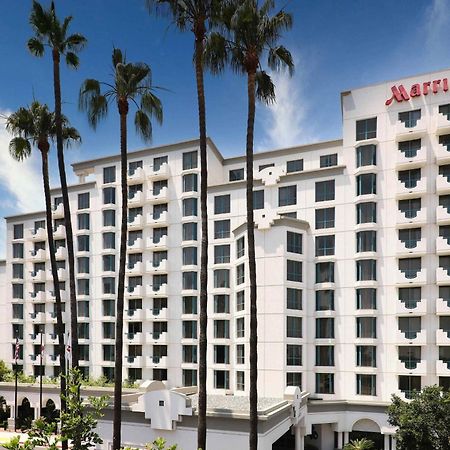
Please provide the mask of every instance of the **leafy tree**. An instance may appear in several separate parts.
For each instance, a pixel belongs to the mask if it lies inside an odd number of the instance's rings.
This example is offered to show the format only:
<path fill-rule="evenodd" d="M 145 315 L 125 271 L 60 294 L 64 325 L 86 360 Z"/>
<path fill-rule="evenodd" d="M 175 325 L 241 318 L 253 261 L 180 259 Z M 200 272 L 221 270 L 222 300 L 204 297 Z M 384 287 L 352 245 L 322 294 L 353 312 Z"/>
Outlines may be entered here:
<path fill-rule="evenodd" d="M 359 440 L 354 440 L 344 446 L 344 450 L 371 450 L 375 449 L 374 444 L 372 441 L 365 438 L 363 438 Z"/>
<path fill-rule="evenodd" d="M 156 439 L 151 443 L 147 444 L 145 447 L 146 450 L 175 450 L 177 449 L 177 445 L 173 445 L 169 447 L 166 447 L 166 439 L 160 437 Z M 137 449 L 133 449 L 129 447 L 124 448 L 120 450 L 139 450 Z"/>
<path fill-rule="evenodd" d="M 99 121 L 107 115 L 109 103 L 114 102 L 117 106 L 120 119 L 121 186 L 121 206 L 122 210 L 118 283 L 116 313 L 115 371 L 114 378 L 114 409 L 113 432 L 113 450 L 119 450 L 121 443 L 121 407 L 122 385 L 123 349 L 123 324 L 125 277 L 126 249 L 128 202 L 127 171 L 127 120 L 130 103 L 137 107 L 134 118 L 136 132 L 148 142 L 152 136 L 152 127 L 151 118 L 155 118 L 158 122 L 162 124 L 163 114 L 161 102 L 154 92 L 155 88 L 152 83 L 151 68 L 145 63 L 129 63 L 120 49 L 114 48 L 112 53 L 113 79 L 111 83 L 100 82 L 94 79 L 88 79 L 82 84 L 79 97 L 79 105 L 80 109 L 87 112 L 89 123 L 95 129 Z M 106 89 L 102 93 L 102 88 Z"/>
<path fill-rule="evenodd" d="M 285 67 L 293 74 L 294 65 L 291 54 L 285 47 L 278 44 L 282 31 L 290 29 L 292 25 L 292 15 L 282 10 L 271 16 L 271 12 L 275 5 L 275 0 L 228 0 L 222 10 L 221 23 L 226 35 L 216 32 L 212 33 L 206 45 L 205 54 L 208 65 L 214 72 L 221 72 L 228 63 L 236 73 L 247 75 L 248 107 L 246 153 L 246 175 L 247 235 L 249 264 L 250 298 L 250 425 L 249 450 L 256 450 L 258 437 L 257 432 L 258 423 L 257 412 L 257 300 L 256 267 L 254 232 L 253 191 L 253 157 L 256 99 L 268 104 L 275 101 L 275 87 L 270 76 L 262 67 L 263 58 L 267 58 L 267 64 L 271 70 L 277 71 Z"/>
<path fill-rule="evenodd" d="M 74 69 L 78 68 L 79 60 L 77 53 L 86 45 L 86 38 L 79 33 L 69 34 L 69 27 L 73 18 L 72 16 L 65 17 L 61 23 L 56 14 L 54 2 L 52 1 L 49 9 L 44 9 L 39 2 L 33 0 L 32 10 L 30 16 L 30 24 L 35 34 L 28 42 L 28 49 L 34 56 L 42 57 L 47 46 L 51 51 L 53 66 L 53 82 L 55 105 L 55 111 L 56 137 L 58 164 L 63 201 L 69 269 L 71 332 L 71 354 L 73 367 L 77 367 L 79 359 L 78 344 L 77 303 L 76 298 L 75 269 L 72 225 L 64 158 L 64 139 L 63 135 L 64 119 L 62 114 L 61 97 L 60 64 L 61 54 L 65 57 L 67 66 Z M 54 285 L 55 292 L 59 290 L 59 285 Z"/>
<path fill-rule="evenodd" d="M 6 381 L 10 381 L 9 380 L 12 375 L 12 372 L 3 360 L 0 360 L 0 382 Z"/>
<path fill-rule="evenodd" d="M 420 450 L 424 449 L 445 450 L 450 450 L 450 428 L 448 424 L 450 423 L 450 393 L 437 386 L 427 386 L 419 392 L 415 392 L 411 401 L 405 401 L 395 395 L 392 396 L 392 403 L 388 409 L 388 422 L 397 428 L 396 438 L 398 450 Z"/>

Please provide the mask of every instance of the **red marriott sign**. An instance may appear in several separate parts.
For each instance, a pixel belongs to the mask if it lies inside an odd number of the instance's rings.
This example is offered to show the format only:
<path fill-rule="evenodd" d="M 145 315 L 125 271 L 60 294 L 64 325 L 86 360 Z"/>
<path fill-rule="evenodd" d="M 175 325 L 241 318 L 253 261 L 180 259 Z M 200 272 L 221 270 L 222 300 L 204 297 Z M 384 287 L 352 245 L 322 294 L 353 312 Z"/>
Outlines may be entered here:
<path fill-rule="evenodd" d="M 385 103 L 385 105 L 390 106 L 395 99 L 397 102 L 401 102 L 404 100 L 408 101 L 410 98 L 417 97 L 423 95 L 427 95 L 430 93 L 436 94 L 441 90 L 446 93 L 449 89 L 449 84 L 447 78 L 446 78 L 421 83 L 417 83 L 412 85 L 408 92 L 403 85 L 395 86 L 397 85 L 392 86 L 391 89 L 392 95 Z"/>

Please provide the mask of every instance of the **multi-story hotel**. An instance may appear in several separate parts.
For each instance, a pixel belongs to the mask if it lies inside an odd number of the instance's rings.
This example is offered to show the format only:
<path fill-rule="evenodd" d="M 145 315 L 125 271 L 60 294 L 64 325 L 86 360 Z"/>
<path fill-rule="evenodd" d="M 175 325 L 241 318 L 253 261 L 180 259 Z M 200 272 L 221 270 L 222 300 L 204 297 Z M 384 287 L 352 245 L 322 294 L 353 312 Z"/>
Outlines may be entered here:
<path fill-rule="evenodd" d="M 343 139 L 255 154 L 255 207 L 258 298 L 258 336 L 259 396 L 282 399 L 287 386 L 297 386 L 310 395 L 304 425 L 308 443 L 322 449 L 340 448 L 351 437 L 367 431 L 385 450 L 395 449 L 394 430 L 387 423 L 385 408 L 394 392 L 408 399 L 412 391 L 433 383 L 450 388 L 450 94 L 447 81 L 448 70 L 342 92 Z M 197 367 L 200 230 L 198 140 L 129 152 L 129 196 L 124 377 L 131 380 L 161 380 L 171 389 L 196 385 Z M 208 353 L 208 392 L 213 395 L 246 396 L 249 388 L 249 292 L 246 239 L 245 156 L 224 158 L 210 139 L 208 143 L 209 298 Z M 120 213 L 118 154 L 72 165 L 80 183 L 69 188 L 75 237 L 81 365 L 87 376 L 113 378 L 116 286 Z M 15 336 L 20 338 L 20 364 L 26 373 L 39 374 L 40 334 L 45 344 L 45 376 L 58 374 L 54 300 L 43 211 L 7 217 L 6 289 L 2 307 L 3 359 L 13 361 Z M 53 189 L 53 213 L 58 265 L 63 299 L 69 300 L 64 225 L 60 191 Z"/>

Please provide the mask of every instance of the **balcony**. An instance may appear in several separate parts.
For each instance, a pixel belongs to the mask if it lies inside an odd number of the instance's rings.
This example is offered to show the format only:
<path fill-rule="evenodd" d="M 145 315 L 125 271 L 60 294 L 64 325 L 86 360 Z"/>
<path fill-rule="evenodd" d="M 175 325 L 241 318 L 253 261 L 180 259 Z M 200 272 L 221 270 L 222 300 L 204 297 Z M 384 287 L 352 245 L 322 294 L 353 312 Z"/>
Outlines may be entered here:
<path fill-rule="evenodd" d="M 47 294 L 49 301 L 54 302 L 56 301 L 55 292 L 52 290 L 48 291 L 47 290 Z M 68 295 L 67 291 L 63 290 L 60 291 L 61 301 L 68 301 Z"/>
<path fill-rule="evenodd" d="M 436 209 L 436 222 L 439 224 L 450 224 L 450 214 L 448 210 L 444 207 L 440 205 L 438 205 Z"/>
<path fill-rule="evenodd" d="M 167 226 L 168 224 L 168 213 L 169 212 L 165 211 L 158 215 L 159 216 L 154 216 L 154 214 L 150 213 L 147 216 L 147 225 L 151 227 L 158 227 Z"/>
<path fill-rule="evenodd" d="M 411 331 L 407 331 L 403 332 L 400 330 L 396 330 L 396 341 L 397 345 L 413 344 L 416 345 L 426 345 L 426 330 L 416 331 L 418 332 Z"/>
<path fill-rule="evenodd" d="M 403 316 L 410 315 L 425 315 L 427 311 L 427 306 L 426 301 L 427 300 L 423 299 L 418 302 L 417 301 L 416 307 L 412 308 L 406 306 L 412 306 L 400 300 L 397 300 L 396 305 L 396 314 L 399 315 Z"/>
<path fill-rule="evenodd" d="M 55 354 L 51 355 L 48 355 L 47 362 L 48 365 L 54 366 L 58 366 L 59 364 L 59 355 Z"/>
<path fill-rule="evenodd" d="M 57 260 L 67 259 L 67 248 L 65 247 L 57 247 L 55 255 Z"/>
<path fill-rule="evenodd" d="M 417 361 L 413 360 L 403 361 L 397 360 L 397 374 L 402 375 L 427 375 L 427 362 L 422 360 Z"/>
<path fill-rule="evenodd" d="M 167 366 L 167 356 L 148 356 L 147 362 L 148 361 L 147 365 L 152 368 L 166 368 Z"/>
<path fill-rule="evenodd" d="M 396 222 L 398 227 L 403 227 L 411 225 L 419 225 L 427 223 L 427 211 L 426 207 L 422 207 L 419 211 L 407 211 L 403 212 L 397 209 L 396 215 L 397 213 L 397 218 Z"/>
<path fill-rule="evenodd" d="M 150 344 L 157 344 L 155 345 L 162 344 L 166 344 L 168 343 L 167 332 L 163 332 L 156 331 L 148 333 L 148 338 L 147 343 Z"/>
<path fill-rule="evenodd" d="M 147 286 L 147 294 L 148 296 L 157 297 L 167 297 L 168 293 L 167 283 L 163 283 L 163 284 L 154 286 L 150 285 Z"/>
<path fill-rule="evenodd" d="M 138 238 L 134 240 L 133 243 L 128 242 L 127 248 L 128 252 L 133 252 L 135 251 L 140 252 L 142 251 L 144 247 L 144 243 L 143 238 Z"/>
<path fill-rule="evenodd" d="M 438 267 L 436 270 L 436 284 L 441 285 L 450 283 L 450 276 L 446 268 Z"/>
<path fill-rule="evenodd" d="M 426 119 L 422 118 L 417 121 L 416 126 L 412 127 L 406 127 L 404 122 L 398 121 L 396 123 L 396 138 L 397 142 L 402 141 L 416 139 L 420 138 L 426 135 L 427 130 L 425 120 Z"/>
<path fill-rule="evenodd" d="M 168 318 L 168 309 L 166 308 L 161 308 L 163 309 L 157 308 L 153 308 L 151 309 L 147 309 L 146 312 L 146 320 L 167 320 Z"/>
<path fill-rule="evenodd" d="M 396 281 L 397 285 L 407 285 L 405 286 L 414 285 L 425 285 L 427 280 L 427 269 L 423 268 L 418 271 L 414 270 L 410 270 L 402 271 L 398 269 L 397 272 L 397 279 Z"/>
<path fill-rule="evenodd" d="M 41 333 L 32 333 L 34 334 L 30 334 L 30 339 L 32 344 L 37 345 L 41 343 Z M 42 343 L 45 344 L 45 335 L 42 335 Z"/>
<path fill-rule="evenodd" d="M 417 151 L 416 156 L 406 156 L 405 153 L 406 152 L 398 151 L 397 154 L 396 168 L 400 170 L 416 168 L 425 166 L 427 162 L 426 148 L 422 147 Z"/>
<path fill-rule="evenodd" d="M 46 314 L 43 312 L 31 312 L 33 313 L 29 313 L 31 320 L 32 323 L 46 323 Z"/>
<path fill-rule="evenodd" d="M 155 241 L 151 238 L 147 238 L 147 248 L 150 250 L 154 251 L 163 250 L 167 250 L 168 248 L 168 237 L 166 234 L 157 241 Z"/>
<path fill-rule="evenodd" d="M 137 214 L 131 221 L 129 218 L 128 223 L 128 228 L 129 230 L 138 229 L 142 229 L 144 225 L 144 220 L 142 215 L 141 214 Z"/>
<path fill-rule="evenodd" d="M 166 203 L 168 200 L 168 187 L 164 187 L 155 193 L 153 190 L 148 190 L 147 193 L 147 201 L 152 204 L 162 203 Z"/>
<path fill-rule="evenodd" d="M 436 345 L 450 345 L 450 329 L 449 331 L 445 331 L 441 329 L 437 329 L 436 332 Z"/>
<path fill-rule="evenodd" d="M 156 266 L 150 261 L 146 261 L 146 272 L 151 274 L 168 273 L 168 262 L 167 260 L 163 260 Z"/>
<path fill-rule="evenodd" d="M 148 169 L 147 175 L 148 179 L 155 181 L 157 180 L 166 179 L 169 177 L 169 167 L 168 163 L 163 163 L 158 169 L 154 169 L 152 166 L 149 171 Z"/>
<path fill-rule="evenodd" d="M 447 301 L 441 298 L 437 298 L 436 301 L 436 314 L 439 315 L 450 315 L 450 301 Z"/>
<path fill-rule="evenodd" d="M 129 309 L 125 311 L 125 320 L 141 321 L 145 320 L 146 317 L 145 310 L 141 309 Z"/>
<path fill-rule="evenodd" d="M 63 218 L 64 216 L 64 207 L 62 202 L 55 207 L 54 205 L 52 208 L 52 218 L 54 219 Z"/>
<path fill-rule="evenodd" d="M 397 255 L 421 255 L 426 253 L 427 251 L 426 239 L 423 238 L 419 241 L 412 240 L 410 241 L 405 241 L 397 240 Z"/>
<path fill-rule="evenodd" d="M 126 273 L 132 275 L 142 275 L 143 273 L 143 262 L 139 261 L 134 264 L 135 265 L 130 265 L 130 263 L 127 264 L 126 269 Z"/>
<path fill-rule="evenodd" d="M 55 333 L 49 333 L 48 336 L 47 343 L 53 345 L 57 345 L 59 342 L 58 335 Z"/>
<path fill-rule="evenodd" d="M 450 120 L 448 120 L 447 115 L 442 114 L 438 113 L 436 117 L 436 134 L 438 135 L 449 134 L 450 132 Z"/>
<path fill-rule="evenodd" d="M 450 376 L 450 362 L 445 362 L 439 359 L 437 360 L 436 361 L 436 375 L 439 376 Z"/>
<path fill-rule="evenodd" d="M 124 362 L 126 367 L 139 367 L 139 368 L 143 367 L 144 357 L 140 356 L 126 356 Z"/>
<path fill-rule="evenodd" d="M 64 239 L 66 236 L 66 229 L 65 225 L 60 225 L 55 228 L 54 229 L 54 239 L 58 240 L 59 239 Z"/>
<path fill-rule="evenodd" d="M 46 252 L 44 249 L 41 249 L 37 250 L 32 250 L 30 251 L 31 257 L 31 261 L 38 262 L 47 260 L 46 259 Z"/>
<path fill-rule="evenodd" d="M 136 344 L 144 344 L 145 342 L 145 338 L 144 333 L 140 332 L 132 333 L 134 332 L 128 332 L 130 333 L 125 333 L 125 336 L 124 343 L 127 344 L 131 345 Z"/>
<path fill-rule="evenodd" d="M 135 288 L 128 286 L 126 289 L 126 295 L 129 297 L 142 297 L 144 293 L 144 290 L 142 285 L 138 285 L 138 286 L 133 287 Z"/>
<path fill-rule="evenodd" d="M 438 143 L 435 147 L 435 151 L 436 161 L 437 164 L 441 164 L 450 162 L 450 146 L 443 145 L 443 144 Z"/>
<path fill-rule="evenodd" d="M 57 315 L 55 311 L 51 311 L 46 313 L 46 321 L 49 323 L 54 323 L 54 325 L 57 321 Z M 67 323 L 68 321 L 68 313 L 64 312 L 62 312 L 62 319 L 63 323 Z"/>
<path fill-rule="evenodd" d="M 450 240 L 448 240 L 442 236 L 438 236 L 436 239 L 436 253 L 439 254 L 449 254 L 450 252 Z"/>
<path fill-rule="evenodd" d="M 406 198 L 412 196 L 419 196 L 427 192 L 427 178 L 423 175 L 420 180 L 419 179 L 414 187 L 406 187 L 404 183 L 397 179 L 397 183 L 396 198 Z"/>
<path fill-rule="evenodd" d="M 446 194 L 450 193 L 450 183 L 448 179 L 444 176 L 440 174 L 438 174 L 436 178 L 436 193 L 441 194 Z"/>
<path fill-rule="evenodd" d="M 139 167 L 132 172 L 128 171 L 127 177 L 128 183 L 129 185 L 142 183 L 145 179 L 145 172 L 143 168 Z"/>
<path fill-rule="evenodd" d="M 131 196 L 129 195 L 128 201 L 128 205 L 131 209 L 133 207 L 142 206 L 144 202 L 144 195 L 142 191 L 137 191 Z"/>
<path fill-rule="evenodd" d="M 35 241 L 41 241 L 46 240 L 47 236 L 47 233 L 45 228 L 41 228 L 35 229 L 33 227 L 30 231 L 31 239 Z"/>
<path fill-rule="evenodd" d="M 68 278 L 68 272 L 67 270 L 63 268 L 58 268 L 60 269 L 57 269 L 58 280 L 61 281 L 66 281 Z M 46 279 L 49 281 L 53 281 L 53 277 L 52 272 L 51 270 L 47 270 L 46 275 Z"/>
<path fill-rule="evenodd" d="M 46 292 L 44 291 L 41 291 L 37 292 L 30 292 L 30 296 L 34 302 L 45 302 L 46 300 Z"/>
<path fill-rule="evenodd" d="M 34 282 L 45 282 L 47 278 L 45 270 L 39 270 L 36 272 L 30 272 L 31 281 Z"/>
<path fill-rule="evenodd" d="M 41 363 L 41 355 L 39 354 L 30 354 L 29 357 L 29 359 L 32 365 L 40 365 Z M 45 365 L 46 363 L 46 357 L 44 354 L 42 357 L 42 365 Z"/>

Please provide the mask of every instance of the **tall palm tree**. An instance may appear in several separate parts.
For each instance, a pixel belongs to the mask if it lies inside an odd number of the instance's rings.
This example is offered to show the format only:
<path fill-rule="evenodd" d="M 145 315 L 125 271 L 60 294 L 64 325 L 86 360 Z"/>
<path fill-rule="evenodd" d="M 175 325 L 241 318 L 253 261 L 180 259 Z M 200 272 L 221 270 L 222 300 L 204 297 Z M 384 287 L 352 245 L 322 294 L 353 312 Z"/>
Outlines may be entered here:
<path fill-rule="evenodd" d="M 204 65 L 203 58 L 207 29 L 218 15 L 222 0 L 146 0 L 150 10 L 155 9 L 171 16 L 178 28 L 183 31 L 190 30 L 194 37 L 194 57 L 197 91 L 199 130 L 201 178 L 200 192 L 201 220 L 201 255 L 200 278 L 200 310 L 199 339 L 198 416 L 197 448 L 206 450 L 206 437 L 207 427 L 206 420 L 207 398 L 206 390 L 207 370 L 207 305 L 208 295 L 207 291 L 208 275 L 207 269 L 208 263 L 208 231 L 207 208 L 207 143 L 206 120 L 206 109 L 204 85 Z"/>
<path fill-rule="evenodd" d="M 216 72 L 220 72 L 228 62 L 234 71 L 247 76 L 248 106 L 246 150 L 246 185 L 248 257 L 249 261 L 250 301 L 250 423 L 249 450 L 256 450 L 258 441 L 257 394 L 257 298 L 253 200 L 253 161 L 254 131 L 256 99 L 268 104 L 275 101 L 275 87 L 270 76 L 262 67 L 263 58 L 267 58 L 267 64 L 270 69 L 276 71 L 286 67 L 292 76 L 294 68 L 292 56 L 286 48 L 278 44 L 282 31 L 292 28 L 292 15 L 282 10 L 271 16 L 275 4 L 275 0 L 228 0 L 222 10 L 221 25 L 226 36 L 217 32 L 210 34 L 206 47 L 206 59 L 209 67 Z"/>
<path fill-rule="evenodd" d="M 22 107 L 7 117 L 6 122 L 6 128 L 15 137 L 10 141 L 9 148 L 11 156 L 18 161 L 23 161 L 31 155 L 33 146 L 40 151 L 42 163 L 42 173 L 46 210 L 46 221 L 49 250 L 55 297 L 56 321 L 56 326 L 58 338 L 58 351 L 60 362 L 60 375 L 64 375 L 66 371 L 64 337 L 64 326 L 62 318 L 62 308 L 54 241 L 48 162 L 48 156 L 50 148 L 50 141 L 54 141 L 56 137 L 56 118 L 54 113 L 50 112 L 47 105 L 34 101 L 29 108 Z M 66 118 L 62 115 L 62 131 L 63 141 L 68 145 L 72 141 L 81 141 L 80 137 L 76 129 L 71 127 Z M 64 376 L 60 376 L 61 382 L 61 410 L 65 412 L 65 392 L 66 382 Z"/>
<path fill-rule="evenodd" d="M 34 56 L 43 57 L 46 46 L 51 50 L 53 65 L 53 81 L 55 105 L 56 139 L 58 163 L 63 202 L 69 269 L 70 310 L 71 314 L 71 344 L 72 366 L 78 367 L 79 358 L 78 341 L 78 322 L 75 277 L 75 269 L 72 225 L 64 158 L 63 137 L 63 121 L 61 101 L 60 61 L 61 55 L 65 57 L 66 64 L 71 68 L 76 69 L 79 65 L 79 59 L 77 54 L 86 44 L 86 38 L 79 33 L 69 34 L 69 27 L 72 20 L 72 16 L 65 17 L 62 23 L 56 15 L 55 6 L 53 0 L 48 10 L 44 9 L 38 1 L 34 0 L 29 20 L 35 35 L 28 40 L 28 49 Z"/>
<path fill-rule="evenodd" d="M 114 48 L 112 53 L 113 79 L 111 83 L 100 82 L 94 79 L 85 80 L 80 90 L 79 101 L 80 109 L 87 112 L 89 124 L 95 129 L 99 121 L 107 115 L 110 102 L 116 102 L 120 119 L 121 184 L 122 202 L 122 208 L 118 286 L 116 313 L 115 371 L 114 378 L 114 412 L 113 435 L 113 450 L 119 450 L 121 445 L 121 406 L 122 384 L 123 348 L 123 321 L 125 277 L 128 202 L 127 173 L 127 119 L 130 103 L 135 105 L 137 109 L 135 113 L 134 120 L 136 131 L 144 140 L 149 141 L 152 136 L 152 129 L 151 118 L 155 118 L 161 125 L 163 118 L 162 103 L 154 93 L 155 88 L 152 83 L 151 70 L 147 64 L 141 63 L 128 63 L 121 50 Z"/>

